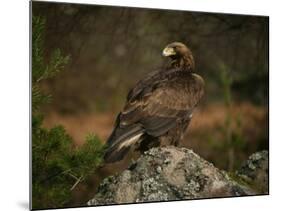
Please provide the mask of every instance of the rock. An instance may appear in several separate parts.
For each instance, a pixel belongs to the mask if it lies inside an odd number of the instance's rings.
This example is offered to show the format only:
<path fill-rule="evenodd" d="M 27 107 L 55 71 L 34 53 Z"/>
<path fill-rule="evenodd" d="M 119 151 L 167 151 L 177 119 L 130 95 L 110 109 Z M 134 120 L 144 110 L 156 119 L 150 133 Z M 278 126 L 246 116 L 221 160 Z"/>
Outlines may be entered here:
<path fill-rule="evenodd" d="M 268 151 L 261 151 L 253 154 L 248 159 L 236 173 L 236 174 L 240 177 L 257 191 L 257 194 L 267 194 L 269 193 L 268 186 L 269 188 L 268 175 L 269 168 L 268 155 Z"/>
<path fill-rule="evenodd" d="M 179 148 L 171 146 L 160 148 L 152 148 L 143 155 L 126 170 L 122 173 L 105 179 L 100 185 L 96 194 L 93 199 L 89 200 L 87 204 L 91 206 L 96 205 L 131 203 L 153 201 L 162 201 L 219 197 L 250 195 L 255 195 L 258 191 L 248 186 L 244 176 L 253 180 L 257 179 L 264 181 L 266 176 L 266 172 L 263 176 L 254 176 L 256 171 L 263 171 L 263 163 L 266 156 L 265 152 L 252 156 L 241 169 L 238 175 L 239 179 L 236 180 L 226 172 L 218 169 L 211 163 L 203 159 L 191 150 L 184 148 Z"/>

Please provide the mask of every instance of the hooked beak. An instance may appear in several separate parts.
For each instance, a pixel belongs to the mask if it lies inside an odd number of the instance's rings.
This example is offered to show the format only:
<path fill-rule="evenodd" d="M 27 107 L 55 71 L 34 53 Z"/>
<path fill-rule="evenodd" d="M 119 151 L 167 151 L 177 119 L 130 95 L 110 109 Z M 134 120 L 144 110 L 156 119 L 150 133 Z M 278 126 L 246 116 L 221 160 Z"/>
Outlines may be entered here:
<path fill-rule="evenodd" d="M 176 55 L 176 53 L 174 49 L 170 47 L 167 47 L 163 50 L 162 55 L 166 57 L 174 55 Z"/>

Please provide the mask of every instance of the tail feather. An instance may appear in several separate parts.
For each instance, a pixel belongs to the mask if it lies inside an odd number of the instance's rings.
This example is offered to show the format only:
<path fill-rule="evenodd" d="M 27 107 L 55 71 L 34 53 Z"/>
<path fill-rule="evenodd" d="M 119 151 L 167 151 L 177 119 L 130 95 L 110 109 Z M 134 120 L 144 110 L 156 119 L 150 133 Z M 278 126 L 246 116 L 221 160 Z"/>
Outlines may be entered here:
<path fill-rule="evenodd" d="M 108 145 L 104 158 L 105 162 L 108 163 L 116 162 L 124 158 L 124 157 L 128 152 L 132 146 L 136 143 L 141 140 L 144 133 L 144 129 L 138 125 L 136 125 L 133 127 L 116 130 L 116 134 L 111 135 L 109 140 L 107 141 Z"/>
<path fill-rule="evenodd" d="M 122 160 L 126 154 L 127 154 L 130 149 L 130 147 L 125 147 L 118 151 L 113 150 L 115 149 L 111 149 L 107 151 L 106 152 L 106 153 L 104 157 L 104 161 L 107 163 L 112 163 Z"/>

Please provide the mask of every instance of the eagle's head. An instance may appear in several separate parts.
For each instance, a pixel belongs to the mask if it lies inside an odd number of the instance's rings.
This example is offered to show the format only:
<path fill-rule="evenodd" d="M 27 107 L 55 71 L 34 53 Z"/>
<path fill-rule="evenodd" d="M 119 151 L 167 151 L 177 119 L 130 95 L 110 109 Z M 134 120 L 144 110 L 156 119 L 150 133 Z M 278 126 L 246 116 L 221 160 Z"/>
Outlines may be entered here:
<path fill-rule="evenodd" d="M 179 67 L 190 70 L 191 72 L 194 68 L 194 60 L 192 54 L 192 53 L 188 47 L 184 44 L 180 42 L 174 42 L 167 45 L 162 52 L 163 57 L 167 57 L 171 58 L 172 61 L 170 66 L 173 68 L 175 67 Z"/>

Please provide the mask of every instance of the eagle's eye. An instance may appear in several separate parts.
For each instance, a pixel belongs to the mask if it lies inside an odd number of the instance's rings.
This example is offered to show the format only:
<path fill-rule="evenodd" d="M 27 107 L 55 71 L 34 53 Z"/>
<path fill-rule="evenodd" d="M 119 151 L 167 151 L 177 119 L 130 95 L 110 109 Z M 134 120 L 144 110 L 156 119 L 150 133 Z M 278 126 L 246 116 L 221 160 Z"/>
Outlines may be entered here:
<path fill-rule="evenodd" d="M 173 48 L 175 49 L 173 50 L 177 53 L 175 54 L 179 54 L 182 50 L 182 47 L 181 46 L 177 46 Z"/>
<path fill-rule="evenodd" d="M 177 52 L 183 50 L 183 46 L 176 46 L 174 47 Z"/>

